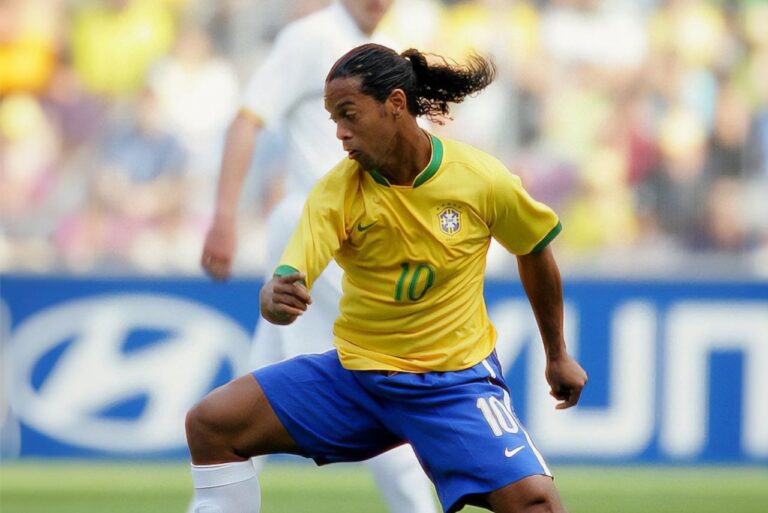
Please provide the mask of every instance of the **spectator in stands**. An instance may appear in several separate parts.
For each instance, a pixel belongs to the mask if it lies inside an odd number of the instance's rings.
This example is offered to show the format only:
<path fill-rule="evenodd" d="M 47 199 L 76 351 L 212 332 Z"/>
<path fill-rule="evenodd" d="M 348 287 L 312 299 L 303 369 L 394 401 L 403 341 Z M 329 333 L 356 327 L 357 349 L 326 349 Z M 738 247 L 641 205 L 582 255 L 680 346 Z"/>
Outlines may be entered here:
<path fill-rule="evenodd" d="M 27 0 L 23 1 L 0 1 L 0 95 L 16 92 L 39 92 L 44 88 L 54 70 L 58 31 L 61 15 L 61 6 L 59 2 L 51 2 L 44 0 Z"/>
<path fill-rule="evenodd" d="M 745 217 L 746 213 L 744 206 L 745 193 L 742 182 L 731 176 L 723 176 L 715 179 L 708 189 L 703 208 L 704 212 L 698 222 L 695 235 L 692 240 L 694 249 L 720 253 L 724 252 L 741 253 L 755 246 L 754 233 L 750 233 Z"/>
<path fill-rule="evenodd" d="M 720 177 L 744 177 L 747 171 L 746 154 L 746 147 L 750 121 L 750 110 L 746 99 L 734 84 L 725 84 L 720 90 L 716 106 L 714 125 L 707 147 L 707 159 L 705 165 L 705 173 L 710 180 L 715 180 Z"/>
<path fill-rule="evenodd" d="M 227 61 L 213 54 L 210 38 L 199 26 L 189 25 L 181 30 L 172 53 L 158 63 L 149 78 L 149 86 L 157 97 L 160 116 L 164 126 L 177 137 L 189 157 L 187 168 L 188 182 L 191 188 L 189 203 L 186 207 L 191 218 L 197 218 L 201 226 L 201 239 L 213 209 L 213 194 L 216 184 L 218 166 L 227 126 L 238 107 L 239 86 L 234 69 Z"/>
<path fill-rule="evenodd" d="M 139 92 L 144 86 L 147 71 L 154 61 L 167 53 L 174 39 L 175 22 L 172 12 L 164 2 L 155 0 L 107 0 L 102 2 L 91 2 L 79 4 L 72 20 L 71 39 L 72 63 L 88 89 L 96 93 L 115 96 Z"/>
<path fill-rule="evenodd" d="M 0 240 L 0 245 L 6 246 L 5 257 L 0 258 L 0 264 L 6 267 L 29 270 L 41 270 L 51 265 L 53 258 L 52 249 L 47 239 L 51 215 L 46 210 L 49 198 L 57 182 L 57 161 L 59 157 L 59 136 L 36 97 L 26 94 L 13 94 L 4 97 L 0 103 L 0 185 Z"/>
<path fill-rule="evenodd" d="M 86 90 L 80 78 L 67 60 L 67 56 L 62 54 L 48 84 L 41 96 L 41 103 L 62 137 L 62 164 L 67 165 L 72 158 L 83 157 L 82 153 L 90 153 L 97 143 L 99 135 L 103 133 L 106 127 L 107 102 Z"/>
<path fill-rule="evenodd" d="M 638 200 L 646 211 L 652 212 L 656 223 L 664 235 L 673 239 L 682 247 L 690 247 L 695 244 L 692 238 L 696 232 L 696 227 L 703 215 L 703 208 L 707 195 L 707 184 L 704 168 L 706 153 L 706 131 L 700 119 L 681 105 L 669 112 L 661 122 L 659 129 L 661 158 L 660 166 L 640 184 Z"/>
<path fill-rule="evenodd" d="M 747 251 L 753 251 L 753 239 L 768 248 L 768 213 L 761 207 L 768 182 L 768 6 L 765 2 L 714 2 L 702 0 L 631 2 L 576 0 L 561 2 L 478 0 L 417 0 L 397 4 L 384 24 L 385 33 L 409 36 L 415 45 L 461 60 L 469 50 L 495 55 L 502 88 L 469 100 L 455 111 L 457 121 L 439 129 L 460 140 L 471 140 L 503 158 L 534 194 L 562 211 L 567 222 L 575 222 L 582 228 L 568 230 L 561 244 L 565 266 L 571 253 L 599 257 L 617 241 L 602 236 L 601 217 L 592 212 L 629 189 L 636 201 L 620 201 L 624 214 L 610 218 L 635 225 L 632 254 L 655 252 L 660 262 L 669 246 L 704 252 L 719 244 L 699 241 L 708 212 L 722 209 L 722 190 L 743 190 L 745 214 L 731 216 L 746 226 Z M 36 261 L 38 268 L 55 259 L 16 256 L 40 253 L 59 218 L 88 219 L 93 233 L 108 233 L 103 243 L 117 266 L 146 269 L 157 240 L 176 240 L 171 232 L 186 240 L 203 226 L 209 204 L 203 199 L 211 156 L 217 152 L 218 116 L 229 119 L 228 100 L 236 97 L 232 69 L 245 73 L 264 54 L 278 30 L 290 20 L 328 0 L 302 0 L 258 2 L 207 2 L 203 0 L 0 0 L 0 108 L 12 122 L 0 137 L 3 185 L 0 191 L 3 212 L 25 212 L 34 203 L 36 222 L 17 222 L 23 215 L 5 215 L 0 225 L 4 239 L 0 267 L 10 269 Z M 167 232 L 141 231 L 143 252 L 117 251 L 125 237 L 115 237 L 112 222 L 116 210 L 97 183 L 89 184 L 85 164 L 100 161 L 104 152 L 95 136 L 105 132 L 106 112 L 134 104 L 136 96 L 147 86 L 159 96 L 161 121 L 189 153 L 181 181 L 192 188 L 191 209 L 164 218 Z M 247 261 L 261 262 L 261 216 L 256 214 L 252 232 L 243 235 L 242 248 L 253 248 Z M 677 181 L 686 161 L 702 161 L 695 180 Z M 74 224 L 63 223 L 55 240 L 63 249 Z M 216 53 L 209 50 L 208 35 L 194 28 L 195 19 L 215 38 Z M 734 177 L 741 186 L 713 185 L 720 177 Z M 670 135 L 669 124 L 691 128 L 691 133 Z M 606 145 L 605 131 L 616 131 L 618 140 Z M 603 173 L 622 182 L 594 180 Z M 176 261 L 165 268 L 182 269 L 188 264 Z M 85 258 L 97 265 L 111 259 Z M 721 206 L 704 209 L 707 200 Z"/>
<path fill-rule="evenodd" d="M 177 138 L 160 125 L 159 111 L 155 94 L 145 89 L 135 106 L 135 117 L 115 120 L 107 136 L 92 179 L 93 196 L 90 206 L 82 215 L 90 217 L 96 214 L 104 216 L 106 220 L 88 220 L 88 230 L 106 223 L 108 243 L 105 256 L 106 260 L 133 254 L 140 250 L 134 246 L 143 232 L 173 225 L 186 201 L 186 178 L 185 173 L 187 156 Z M 163 259 L 168 256 L 158 252 L 154 258 Z"/>

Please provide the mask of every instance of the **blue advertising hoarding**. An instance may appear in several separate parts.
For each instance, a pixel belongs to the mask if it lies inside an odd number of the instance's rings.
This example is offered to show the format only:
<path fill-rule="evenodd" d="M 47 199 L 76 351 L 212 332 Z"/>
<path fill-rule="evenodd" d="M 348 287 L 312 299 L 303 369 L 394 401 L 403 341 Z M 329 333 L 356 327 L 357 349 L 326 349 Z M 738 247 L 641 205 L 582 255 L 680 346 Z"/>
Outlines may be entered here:
<path fill-rule="evenodd" d="M 533 317 L 519 282 L 492 280 L 485 285 L 489 313 L 499 332 L 498 353 L 505 366 L 516 410 L 547 456 L 554 461 L 637 463 L 768 463 L 768 402 L 761 391 L 768 389 L 768 283 L 710 282 L 566 281 L 566 337 L 571 349 L 589 373 L 590 381 L 577 408 L 557 412 L 543 376 L 544 358 Z M 6 276 L 0 277 L 3 378 L 0 411 L 0 445 L 3 457 L 184 457 L 184 413 L 210 389 L 247 370 L 251 335 L 258 320 L 258 280 L 216 284 L 204 279 L 80 278 Z"/>

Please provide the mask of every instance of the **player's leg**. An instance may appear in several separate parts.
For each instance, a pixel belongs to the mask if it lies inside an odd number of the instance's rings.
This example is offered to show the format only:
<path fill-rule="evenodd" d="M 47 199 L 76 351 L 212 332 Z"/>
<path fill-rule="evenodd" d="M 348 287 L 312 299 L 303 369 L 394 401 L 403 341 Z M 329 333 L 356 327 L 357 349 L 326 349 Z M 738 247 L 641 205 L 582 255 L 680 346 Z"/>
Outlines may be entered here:
<path fill-rule="evenodd" d="M 394 513 L 437 513 L 437 509 L 433 487 L 417 460 L 413 450 L 410 445 L 406 444 L 364 462 L 371 472 L 377 485 L 381 491 L 390 511 Z"/>
<path fill-rule="evenodd" d="M 265 282 L 270 279 L 272 270 L 278 265 L 278 261 L 290 235 L 298 222 L 298 218 L 303 207 L 304 198 L 294 195 L 290 195 L 282 200 L 273 210 L 267 221 L 267 252 L 266 259 L 268 271 L 264 278 Z M 260 319 L 258 323 L 253 337 L 248 365 L 248 370 L 259 369 L 297 355 L 288 351 L 290 333 L 286 331 L 283 327 L 274 325 Z M 256 475 L 260 474 L 264 467 L 268 458 L 265 454 L 251 458 L 251 462 Z M 194 500 L 186 513 L 194 513 Z M 331 334 L 331 326 L 325 331 Z M 258 489 L 257 482 L 254 487 Z"/>
<path fill-rule="evenodd" d="M 466 370 L 447 373 L 428 373 L 416 376 L 405 373 L 390 375 L 362 374 L 357 378 L 377 394 L 388 397 L 396 419 L 391 428 L 411 443 L 436 487 L 438 496 L 445 511 L 455 511 L 467 504 L 490 508 L 492 499 L 494 511 L 507 512 L 539 507 L 543 511 L 563 511 L 554 489 L 551 473 L 542 456 L 514 414 L 497 359 L 492 355 L 479 364 Z"/>
<path fill-rule="evenodd" d="M 535 475 L 507 485 L 489 494 L 487 500 L 492 511 L 496 513 L 567 513 L 561 502 L 551 477 L 540 475 Z"/>
<path fill-rule="evenodd" d="M 246 375 L 214 390 L 188 413 L 186 421 L 187 440 L 192 460 L 192 474 L 195 492 L 191 511 L 195 513 L 257 513 L 260 509 L 260 492 L 255 468 L 249 458 L 254 455 L 278 452 L 297 452 L 298 448 L 273 411 L 260 386 L 252 375 Z"/>
<path fill-rule="evenodd" d="M 250 373 L 214 390 L 188 412 L 186 422 L 187 440 L 193 464 L 217 464 L 245 460 L 251 456 L 281 452 L 298 453 L 296 444 L 276 416 L 260 385 Z"/>
<path fill-rule="evenodd" d="M 297 454 L 315 459 L 319 464 L 337 462 L 365 460 L 403 443 L 403 439 L 391 432 L 381 420 L 385 415 L 384 406 L 360 386 L 352 373 L 341 367 L 335 350 L 321 354 L 301 356 L 259 369 L 212 392 L 198 405 L 189 412 L 187 419 L 187 438 L 193 461 L 193 474 L 196 490 L 195 513 L 258 513 L 258 491 L 255 471 L 248 458 L 258 455 L 280 452 Z"/>
<path fill-rule="evenodd" d="M 262 321 L 258 325 L 254 337 L 248 366 L 248 370 L 259 368 L 278 362 L 285 359 L 281 342 L 281 334 L 277 326 Z M 251 486 L 249 493 L 260 493 L 257 478 L 265 464 L 267 456 L 257 456 L 250 459 L 254 475 L 243 481 L 241 487 Z M 187 513 L 196 513 L 194 496 L 187 509 Z M 193 476 L 206 473 L 196 464 L 193 468 Z M 250 474 L 248 466 L 243 464 L 239 466 Z M 239 491 L 237 495 L 246 496 L 245 491 Z M 209 473 L 216 473 L 215 465 Z"/>

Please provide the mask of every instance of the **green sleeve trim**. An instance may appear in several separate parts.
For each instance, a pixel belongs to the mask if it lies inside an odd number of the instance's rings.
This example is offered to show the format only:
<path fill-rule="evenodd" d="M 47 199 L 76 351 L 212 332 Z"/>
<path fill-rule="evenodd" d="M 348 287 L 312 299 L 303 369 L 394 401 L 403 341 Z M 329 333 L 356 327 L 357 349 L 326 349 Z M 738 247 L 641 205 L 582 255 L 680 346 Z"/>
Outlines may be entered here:
<path fill-rule="evenodd" d="M 290 274 L 299 273 L 299 270 L 289 265 L 280 265 L 274 270 L 273 276 L 285 276 Z"/>
<path fill-rule="evenodd" d="M 292 274 L 299 273 L 299 270 L 289 265 L 280 265 L 274 270 L 273 276 L 280 277 Z M 301 279 L 299 282 L 306 286 L 305 280 Z"/>
<path fill-rule="evenodd" d="M 562 225 L 560 221 L 558 221 L 557 225 L 536 245 L 530 253 L 537 253 L 543 250 L 562 230 Z"/>

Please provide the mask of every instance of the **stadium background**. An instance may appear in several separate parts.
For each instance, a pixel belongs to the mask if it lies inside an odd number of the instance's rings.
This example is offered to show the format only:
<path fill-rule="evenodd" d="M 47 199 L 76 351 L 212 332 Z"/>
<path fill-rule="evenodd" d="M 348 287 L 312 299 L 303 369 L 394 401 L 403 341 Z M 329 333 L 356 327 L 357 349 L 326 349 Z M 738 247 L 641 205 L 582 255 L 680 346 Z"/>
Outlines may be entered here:
<path fill-rule="evenodd" d="M 768 388 L 768 93 L 768 1 L 651 0 L 471 1 L 398 0 L 382 28 L 392 40 L 459 60 L 470 50 L 494 56 L 500 75 L 493 87 L 456 108 L 453 121 L 433 128 L 436 133 L 468 141 L 501 157 L 534 195 L 556 208 L 566 228 L 554 245 L 565 279 L 569 340 L 592 377 L 581 407 L 553 416 L 543 386 L 535 329 L 516 276 L 514 260 L 494 248 L 490 256 L 487 297 L 514 388 L 516 408 L 563 476 L 564 497 L 575 511 L 601 511 L 590 499 L 601 498 L 609 511 L 768 511 L 768 403 L 760 392 Z M 182 510 L 188 495 L 181 421 L 184 411 L 210 387 L 243 370 L 249 338 L 258 317 L 255 304 L 263 262 L 263 216 L 281 195 L 281 128 L 264 133 L 241 205 L 240 244 L 233 283 L 215 286 L 202 276 L 197 262 L 211 210 L 223 135 L 249 74 L 265 54 L 276 32 L 287 22 L 325 4 L 318 0 L 0 0 L 0 325 L 2 368 L 0 403 L 0 510 L 12 512 L 87 510 L 66 501 L 92 484 L 102 491 L 101 511 L 129 497 L 167 497 L 126 511 Z M 312 494 L 284 482 L 295 471 L 337 512 L 354 507 L 348 498 L 363 489 L 360 511 L 380 511 L 375 490 L 352 470 L 306 469 L 287 459 L 265 476 L 265 494 L 283 498 L 273 511 L 321 511 Z M 610 502 L 629 489 L 641 492 L 624 503 Z M 294 505 L 292 497 L 309 496 L 309 505 Z M 692 495 L 674 502 L 683 489 Z"/>

